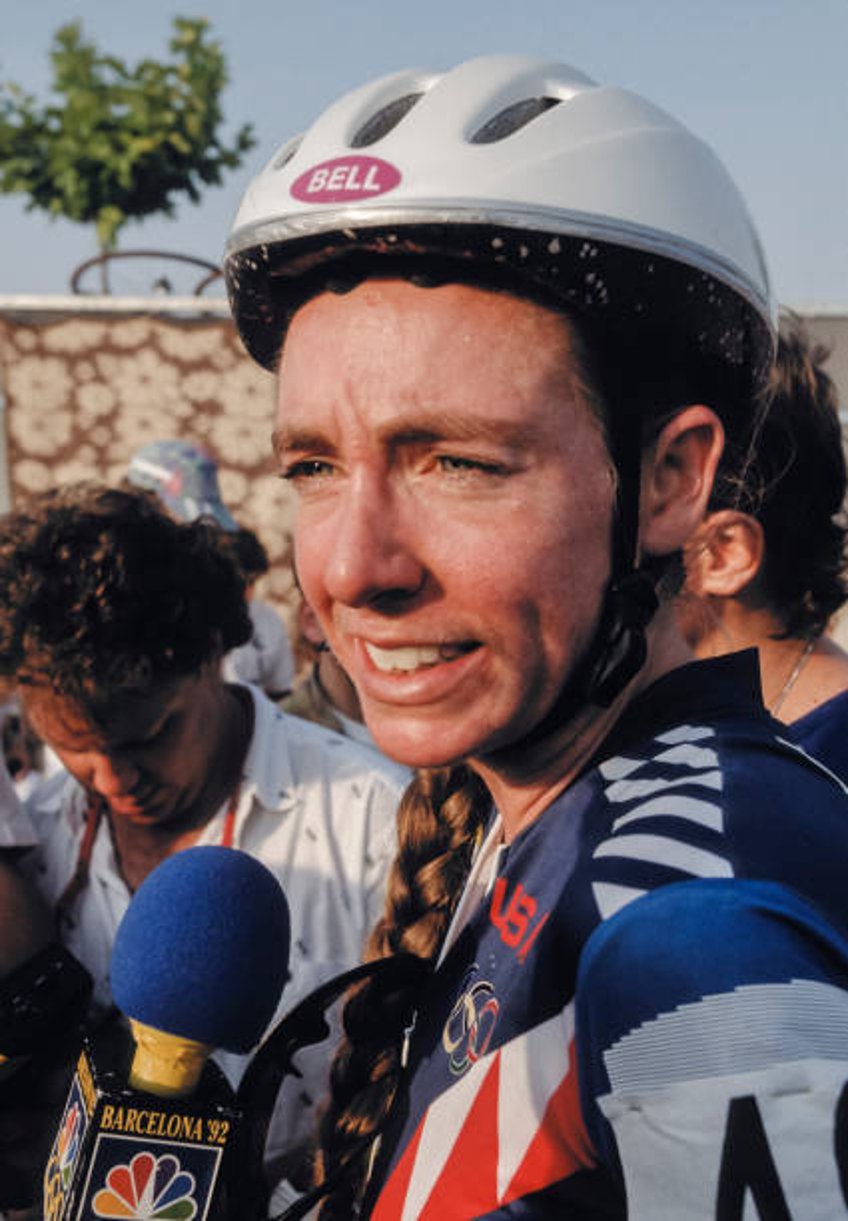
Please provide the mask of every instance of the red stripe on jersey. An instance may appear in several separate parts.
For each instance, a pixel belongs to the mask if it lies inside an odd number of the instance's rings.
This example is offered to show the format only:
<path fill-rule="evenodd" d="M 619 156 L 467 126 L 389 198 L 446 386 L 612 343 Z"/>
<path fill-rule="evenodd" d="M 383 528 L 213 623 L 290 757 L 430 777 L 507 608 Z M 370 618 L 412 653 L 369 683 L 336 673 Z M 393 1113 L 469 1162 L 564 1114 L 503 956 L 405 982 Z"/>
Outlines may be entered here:
<path fill-rule="evenodd" d="M 470 1221 L 497 1206 L 497 1124 L 500 1056 L 496 1053 L 462 1126 L 450 1154 L 421 1210 L 415 1213 L 417 1221 Z M 383 1189 L 371 1214 L 371 1221 L 401 1221 L 411 1178 L 427 1118 L 426 1114 Z"/>
<path fill-rule="evenodd" d="M 497 1173 L 498 1167 L 498 1110 L 501 1056 L 497 1053 L 464 1123 L 452 1152 L 427 1201 L 426 1205 L 419 1215 L 419 1221 L 470 1221 L 494 1209 L 498 1203 Z"/>
<path fill-rule="evenodd" d="M 425 1122 L 426 1114 L 389 1179 L 382 1190 L 374 1208 L 371 1212 L 371 1221 L 397 1221 L 402 1215 L 406 1196 Z"/>
<path fill-rule="evenodd" d="M 500 1203 L 504 1204 L 557 1182 L 581 1170 L 596 1166 L 598 1160 L 586 1130 L 581 1110 L 577 1075 L 575 1043 L 573 1039 L 569 1045 L 569 1070 L 550 1099 L 538 1130 L 522 1162 Z"/>
<path fill-rule="evenodd" d="M 416 1159 L 432 1157 L 427 1136 L 427 1124 L 438 1125 L 439 1100 L 426 1114 L 383 1189 L 371 1215 L 373 1221 L 400 1221 L 409 1205 L 409 1195 L 421 1201 L 418 1207 L 413 1203 L 408 1215 L 419 1221 L 470 1221 L 532 1192 L 540 1190 L 598 1163 L 582 1118 L 576 1072 L 574 1042 L 568 1047 L 568 1068 L 539 1119 L 539 1125 L 517 1169 L 503 1194 L 498 1191 L 498 1174 L 503 1138 L 509 1143 L 509 1133 L 499 1131 L 499 1122 L 509 1125 L 514 1116 L 508 1100 L 501 1099 L 501 1091 L 511 1088 L 502 1048 L 492 1055 L 490 1064 L 477 1087 L 467 1113 L 443 1163 L 434 1158 L 427 1179 L 422 1181 L 420 1167 L 416 1187 L 413 1182 Z M 426 1199 L 421 1198 L 422 1185 L 427 1192 Z"/>

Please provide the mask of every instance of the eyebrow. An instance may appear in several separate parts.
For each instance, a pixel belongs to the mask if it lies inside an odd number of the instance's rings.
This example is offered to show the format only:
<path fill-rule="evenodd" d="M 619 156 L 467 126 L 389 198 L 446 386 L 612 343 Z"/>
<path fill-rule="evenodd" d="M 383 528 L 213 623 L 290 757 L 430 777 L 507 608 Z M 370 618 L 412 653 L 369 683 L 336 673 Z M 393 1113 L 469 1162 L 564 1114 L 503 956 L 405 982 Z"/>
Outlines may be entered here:
<path fill-rule="evenodd" d="M 502 421 L 481 415 L 459 417 L 449 411 L 411 411 L 409 420 L 397 419 L 384 429 L 377 429 L 380 442 L 392 446 L 428 443 L 478 441 L 509 445 L 515 448 L 523 448 L 539 440 L 540 432 L 536 425 L 523 421 Z M 289 450 L 327 454 L 335 453 L 335 447 L 322 432 L 313 429 L 282 425 L 272 433 L 272 446 L 277 456 Z"/>
<path fill-rule="evenodd" d="M 285 452 L 290 450 L 325 454 L 334 452 L 334 448 L 321 433 L 306 429 L 292 428 L 284 426 L 273 430 L 271 437 L 272 448 L 275 455 L 279 457 Z"/>

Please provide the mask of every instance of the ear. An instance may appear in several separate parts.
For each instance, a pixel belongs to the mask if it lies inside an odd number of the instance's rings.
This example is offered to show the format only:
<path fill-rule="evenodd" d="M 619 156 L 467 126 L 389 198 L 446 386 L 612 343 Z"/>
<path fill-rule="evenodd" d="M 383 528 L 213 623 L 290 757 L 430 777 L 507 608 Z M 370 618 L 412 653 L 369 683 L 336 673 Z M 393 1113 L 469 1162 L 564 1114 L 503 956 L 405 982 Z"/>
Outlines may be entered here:
<path fill-rule="evenodd" d="M 717 466 L 724 446 L 724 429 L 716 413 L 705 405 L 687 406 L 665 425 L 643 461 L 640 506 L 640 540 L 643 551 L 652 555 L 667 555 L 682 549 L 705 517 Z"/>
<path fill-rule="evenodd" d="M 753 583 L 759 573 L 764 557 L 764 534 L 761 524 L 748 514 L 733 510 L 723 510 L 709 515 L 696 531 L 684 548 L 687 590 L 700 597 L 710 596 L 724 598 L 736 596 Z"/>

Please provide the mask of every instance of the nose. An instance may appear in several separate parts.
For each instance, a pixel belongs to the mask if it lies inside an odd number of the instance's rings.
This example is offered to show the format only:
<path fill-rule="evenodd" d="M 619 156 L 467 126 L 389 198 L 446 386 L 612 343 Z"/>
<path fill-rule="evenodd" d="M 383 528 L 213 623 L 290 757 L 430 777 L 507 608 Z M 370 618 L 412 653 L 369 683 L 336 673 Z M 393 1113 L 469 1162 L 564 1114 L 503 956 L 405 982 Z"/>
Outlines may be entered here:
<path fill-rule="evenodd" d="M 352 479 L 332 523 L 323 577 L 326 592 L 335 601 L 348 606 L 378 606 L 385 609 L 404 604 L 420 590 L 427 572 L 420 556 L 411 506 L 406 504 L 402 493 L 393 489 L 389 481 L 365 473 Z"/>
<path fill-rule="evenodd" d="M 107 801 L 114 798 L 130 796 L 140 780 L 140 771 L 132 761 L 117 754 L 98 753 L 91 758 L 89 765 L 89 786 Z"/>

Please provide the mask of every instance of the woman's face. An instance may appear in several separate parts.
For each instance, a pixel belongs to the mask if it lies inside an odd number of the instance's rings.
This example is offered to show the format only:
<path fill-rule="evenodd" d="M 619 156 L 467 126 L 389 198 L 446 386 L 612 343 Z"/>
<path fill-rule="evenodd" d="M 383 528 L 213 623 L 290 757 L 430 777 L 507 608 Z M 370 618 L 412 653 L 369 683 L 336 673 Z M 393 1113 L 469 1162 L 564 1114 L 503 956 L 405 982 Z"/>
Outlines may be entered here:
<path fill-rule="evenodd" d="M 513 296 L 461 285 L 426 288 L 384 280 L 366 282 L 344 296 L 324 294 L 303 307 L 292 323 L 281 358 L 276 446 L 282 471 L 297 491 L 296 560 L 300 581 L 334 652 L 357 687 L 367 725 L 384 752 L 412 766 L 431 766 L 490 753 L 519 740 L 544 716 L 593 634 L 610 563 L 609 548 L 615 481 L 601 426 L 585 400 L 568 323 L 551 311 Z"/>

